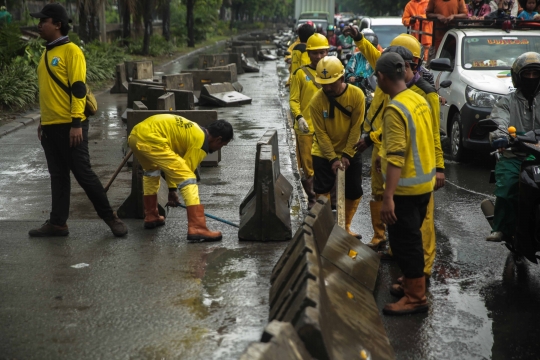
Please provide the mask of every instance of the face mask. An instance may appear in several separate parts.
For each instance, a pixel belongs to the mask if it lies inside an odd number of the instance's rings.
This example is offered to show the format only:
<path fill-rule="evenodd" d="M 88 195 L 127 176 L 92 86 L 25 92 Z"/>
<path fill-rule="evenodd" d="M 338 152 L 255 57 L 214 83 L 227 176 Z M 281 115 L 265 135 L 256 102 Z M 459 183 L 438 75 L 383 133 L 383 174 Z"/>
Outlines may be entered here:
<path fill-rule="evenodd" d="M 521 81 L 522 85 L 521 89 L 524 96 L 528 98 L 531 97 L 535 96 L 539 89 L 538 89 L 540 82 L 540 78 L 522 78 Z"/>

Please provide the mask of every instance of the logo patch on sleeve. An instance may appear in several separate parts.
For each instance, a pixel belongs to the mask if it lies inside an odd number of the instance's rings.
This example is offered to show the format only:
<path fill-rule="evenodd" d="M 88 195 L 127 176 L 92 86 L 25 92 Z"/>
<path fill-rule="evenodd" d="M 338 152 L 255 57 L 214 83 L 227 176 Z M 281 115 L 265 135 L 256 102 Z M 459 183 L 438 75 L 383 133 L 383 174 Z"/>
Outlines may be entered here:
<path fill-rule="evenodd" d="M 60 58 L 58 57 L 54 57 L 51 62 L 51 65 L 54 66 L 58 66 L 59 62 L 60 62 Z"/>
<path fill-rule="evenodd" d="M 328 118 L 328 111 L 327 110 L 323 110 L 323 118 Z"/>

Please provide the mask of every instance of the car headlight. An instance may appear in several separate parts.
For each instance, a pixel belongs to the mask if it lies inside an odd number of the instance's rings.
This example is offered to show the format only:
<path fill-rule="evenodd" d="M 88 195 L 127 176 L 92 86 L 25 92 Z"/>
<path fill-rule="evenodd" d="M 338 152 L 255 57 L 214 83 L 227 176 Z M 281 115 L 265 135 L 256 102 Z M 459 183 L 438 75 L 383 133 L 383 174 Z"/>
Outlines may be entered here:
<path fill-rule="evenodd" d="M 498 100 L 502 95 L 483 91 L 478 90 L 468 86 L 466 88 L 466 97 L 467 101 L 471 106 L 478 107 L 493 107 Z"/>

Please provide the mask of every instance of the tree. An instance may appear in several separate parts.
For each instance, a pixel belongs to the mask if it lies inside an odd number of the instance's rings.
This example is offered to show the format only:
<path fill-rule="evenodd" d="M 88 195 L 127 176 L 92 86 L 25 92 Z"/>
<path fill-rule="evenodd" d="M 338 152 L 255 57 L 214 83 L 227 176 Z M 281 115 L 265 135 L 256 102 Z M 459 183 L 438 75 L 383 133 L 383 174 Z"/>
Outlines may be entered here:
<path fill-rule="evenodd" d="M 197 0 L 187 0 L 186 3 L 186 16 L 187 38 L 187 46 L 190 47 L 195 47 L 194 21 L 194 9 L 196 1 Z"/>
<path fill-rule="evenodd" d="M 154 9 L 154 0 L 139 0 L 143 1 L 143 5 L 144 33 L 142 55 L 148 55 L 150 51 L 150 39 L 153 32 L 153 23 L 152 12 Z"/>
<path fill-rule="evenodd" d="M 170 41 L 170 8 L 171 0 L 163 0 L 161 7 L 162 13 L 162 34 L 166 41 Z"/>
<path fill-rule="evenodd" d="M 78 5 L 79 19 L 79 30 L 78 34 L 81 39 L 86 42 L 90 42 L 94 40 L 99 38 L 99 24 L 100 20 L 98 15 L 101 8 L 105 0 L 78 0 L 77 7 Z M 101 21 L 105 21 L 105 19 L 101 19 Z"/>

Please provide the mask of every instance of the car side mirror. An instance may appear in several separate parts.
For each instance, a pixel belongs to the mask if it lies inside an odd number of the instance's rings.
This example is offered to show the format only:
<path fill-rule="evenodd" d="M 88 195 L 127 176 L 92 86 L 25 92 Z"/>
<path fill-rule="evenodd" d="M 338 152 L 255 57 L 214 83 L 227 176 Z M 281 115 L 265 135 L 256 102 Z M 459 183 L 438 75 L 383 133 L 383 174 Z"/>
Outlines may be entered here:
<path fill-rule="evenodd" d="M 482 127 L 481 128 L 486 130 L 490 132 L 495 131 L 499 129 L 499 125 L 494 121 L 491 119 L 483 119 L 478 122 L 478 126 Z"/>
<path fill-rule="evenodd" d="M 429 66 L 431 70 L 440 71 L 449 71 L 449 72 L 453 71 L 453 67 L 451 63 L 450 59 L 446 58 L 437 58 L 439 59 L 435 59 L 430 62 Z"/>
<path fill-rule="evenodd" d="M 451 86 L 452 85 L 452 81 L 450 80 L 445 80 L 441 83 L 440 83 L 439 87 L 442 88 L 447 88 Z"/>

